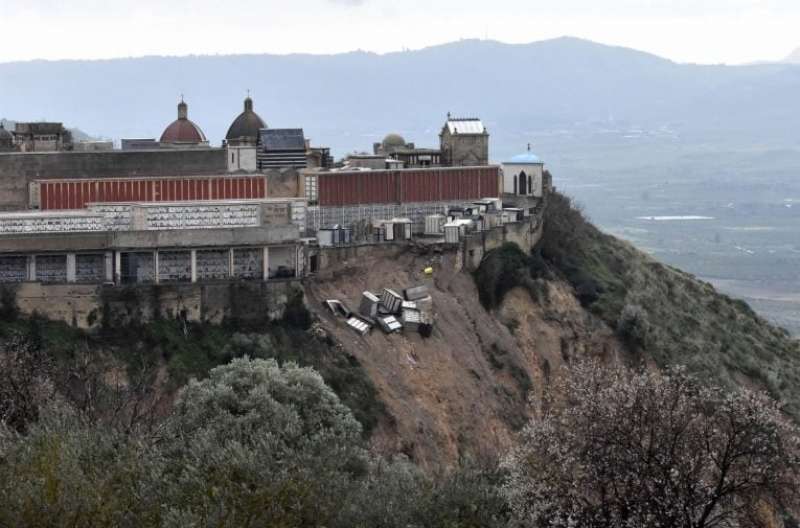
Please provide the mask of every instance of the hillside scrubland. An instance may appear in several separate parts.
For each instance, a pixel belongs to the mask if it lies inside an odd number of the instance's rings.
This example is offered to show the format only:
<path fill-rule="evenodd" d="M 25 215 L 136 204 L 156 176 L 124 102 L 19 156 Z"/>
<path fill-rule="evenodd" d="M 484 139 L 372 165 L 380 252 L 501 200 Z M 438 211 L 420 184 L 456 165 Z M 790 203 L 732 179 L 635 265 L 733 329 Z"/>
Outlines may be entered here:
<path fill-rule="evenodd" d="M 555 194 L 549 206 L 545 234 L 540 248 L 531 259 L 531 277 L 559 276 L 572 284 L 581 303 L 613 328 L 628 346 L 632 360 L 638 359 L 662 368 L 673 365 L 682 365 L 729 388 L 741 385 L 761 387 L 777 400 L 785 402 L 787 411 L 796 418 L 800 417 L 800 342 L 758 316 L 746 303 L 718 293 L 711 285 L 677 269 L 661 264 L 627 243 L 601 232 L 584 218 L 580 211 L 563 195 Z"/>

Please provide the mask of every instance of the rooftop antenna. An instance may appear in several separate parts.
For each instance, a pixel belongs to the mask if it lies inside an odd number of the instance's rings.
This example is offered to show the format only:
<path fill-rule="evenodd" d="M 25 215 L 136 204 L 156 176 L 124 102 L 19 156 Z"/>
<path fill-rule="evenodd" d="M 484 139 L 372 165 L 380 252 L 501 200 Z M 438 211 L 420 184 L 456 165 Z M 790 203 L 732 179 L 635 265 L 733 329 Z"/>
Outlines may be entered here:
<path fill-rule="evenodd" d="M 247 96 L 249 99 L 250 95 L 250 90 L 248 87 L 247 92 Z"/>
<path fill-rule="evenodd" d="M 527 151 L 530 152 L 531 150 L 531 143 L 528 143 L 527 146 Z"/>

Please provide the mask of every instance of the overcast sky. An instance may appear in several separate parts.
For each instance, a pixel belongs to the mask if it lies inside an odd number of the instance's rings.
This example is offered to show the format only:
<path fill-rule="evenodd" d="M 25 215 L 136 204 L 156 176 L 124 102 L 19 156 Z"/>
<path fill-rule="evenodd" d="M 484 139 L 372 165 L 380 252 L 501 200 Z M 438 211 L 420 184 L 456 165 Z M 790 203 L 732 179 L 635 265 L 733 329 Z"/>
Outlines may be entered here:
<path fill-rule="evenodd" d="M 680 62 L 733 63 L 781 59 L 800 46 L 800 0 L 402 0 L 97 0 L 0 0 L 0 62 L 30 59 L 97 58 L 155 55 L 312 52 L 333 53 L 359 49 L 380 52 L 414 49 L 464 38 L 489 38 L 516 44 L 567 35 L 648 51 Z"/>

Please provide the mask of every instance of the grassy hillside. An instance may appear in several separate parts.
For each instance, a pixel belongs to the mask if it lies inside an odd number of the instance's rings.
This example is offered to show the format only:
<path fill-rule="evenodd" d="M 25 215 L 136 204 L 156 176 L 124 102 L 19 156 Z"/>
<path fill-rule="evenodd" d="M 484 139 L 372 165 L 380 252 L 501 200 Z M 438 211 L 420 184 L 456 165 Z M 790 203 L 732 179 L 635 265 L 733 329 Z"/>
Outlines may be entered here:
<path fill-rule="evenodd" d="M 770 324 L 757 315 L 746 303 L 718 293 L 712 286 L 682 271 L 663 265 L 629 244 L 601 232 L 585 219 L 566 196 L 555 194 L 548 208 L 544 237 L 535 255 L 529 257 L 505 246 L 483 265 L 477 276 L 484 304 L 493 305 L 514 283 L 536 288 L 536 279 L 564 278 L 574 287 L 581 304 L 614 328 L 627 344 L 634 362 L 652 362 L 660 367 L 681 364 L 725 386 L 749 384 L 764 388 L 775 398 L 785 403 L 787 412 L 800 418 L 800 342 L 792 339 L 786 331 Z"/>

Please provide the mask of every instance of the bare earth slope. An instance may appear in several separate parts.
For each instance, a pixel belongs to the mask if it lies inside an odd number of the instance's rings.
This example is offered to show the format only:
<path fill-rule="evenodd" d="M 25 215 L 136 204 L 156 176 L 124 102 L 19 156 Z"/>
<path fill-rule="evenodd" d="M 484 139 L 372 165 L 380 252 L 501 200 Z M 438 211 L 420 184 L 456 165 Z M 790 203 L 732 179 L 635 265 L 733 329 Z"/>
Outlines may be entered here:
<path fill-rule="evenodd" d="M 373 447 L 384 453 L 403 452 L 425 466 L 453 463 L 463 456 L 493 456 L 505 450 L 513 432 L 525 422 L 528 392 L 540 393 L 550 373 L 566 360 L 591 356 L 615 356 L 623 349 L 610 328 L 580 307 L 567 284 L 556 282 L 547 283 L 547 300 L 537 305 L 526 290 L 517 288 L 508 293 L 498 309 L 488 313 L 480 303 L 472 276 L 457 271 L 455 254 L 418 255 L 404 249 L 388 248 L 341 263 L 333 274 L 309 283 L 306 288 L 308 304 L 326 331 L 364 366 L 392 417 L 383 421 L 372 436 Z M 325 299 L 340 299 L 356 310 L 363 290 L 378 292 L 387 287 L 399 290 L 418 284 L 427 284 L 434 301 L 435 325 L 432 337 L 425 339 L 415 333 L 386 335 L 376 328 L 366 337 L 359 336 L 321 305 Z M 427 279 L 421 270 L 430 265 L 435 269 L 433 276 Z"/>

